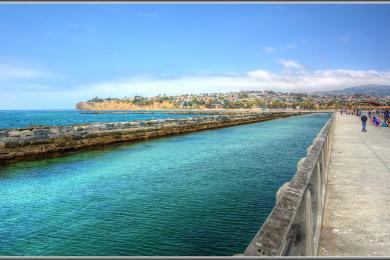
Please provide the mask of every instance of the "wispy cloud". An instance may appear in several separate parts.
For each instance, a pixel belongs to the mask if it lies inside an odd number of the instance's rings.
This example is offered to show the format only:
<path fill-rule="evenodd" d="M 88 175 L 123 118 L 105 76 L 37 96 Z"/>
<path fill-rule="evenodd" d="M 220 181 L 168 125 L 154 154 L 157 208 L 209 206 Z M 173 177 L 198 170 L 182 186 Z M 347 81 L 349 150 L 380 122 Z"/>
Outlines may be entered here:
<path fill-rule="evenodd" d="M 268 47 L 264 47 L 263 50 L 264 52 L 268 53 L 272 53 L 276 51 L 277 50 L 273 47 L 267 46 Z"/>
<path fill-rule="evenodd" d="M 283 69 L 278 72 L 273 72 L 260 68 L 243 72 L 215 73 L 196 74 L 170 77 L 165 77 L 149 75 L 144 75 L 136 77 L 127 77 L 98 82 L 94 82 L 77 85 L 73 85 L 68 88 L 59 87 L 54 83 L 50 84 L 43 81 L 32 85 L 28 77 L 35 76 L 35 73 L 16 73 L 12 75 L 27 77 L 23 84 L 5 84 L 0 81 L 0 87 L 2 95 L 2 101 L 0 105 L 0 109 L 8 109 L 25 107 L 26 101 L 33 108 L 73 108 L 77 102 L 89 99 L 96 96 L 101 97 L 120 97 L 137 95 L 150 96 L 161 94 L 174 95 L 190 93 L 197 94 L 201 93 L 224 92 L 247 90 L 262 90 L 269 89 L 288 92 L 297 92 L 341 89 L 347 87 L 368 84 L 375 84 L 390 85 L 390 71 L 336 69 L 332 70 L 314 70 L 302 69 L 303 65 L 294 60 L 282 60 L 281 64 Z"/>
<path fill-rule="evenodd" d="M 96 96 L 107 97 L 114 96 L 119 97 L 135 95 L 141 95 L 150 96 L 164 93 L 170 95 L 193 93 L 225 92 L 245 90 L 257 90 L 272 89 L 282 91 L 307 91 L 330 90 L 365 84 L 385 84 L 390 85 L 390 72 L 374 71 L 338 70 L 316 70 L 312 71 L 304 70 L 293 70 L 277 73 L 273 73 L 262 69 L 258 69 L 235 75 L 230 74 L 226 74 L 202 76 L 182 77 L 167 79 L 143 78 L 145 79 L 126 79 L 101 82 L 82 86 L 83 95 L 90 97 Z"/>
<path fill-rule="evenodd" d="M 24 79 L 29 79 L 38 78 L 51 77 L 55 75 L 55 74 L 46 71 L 21 67 L 14 66 L 6 64 L 0 64 L 0 80 L 3 81 L 15 80 Z"/>
<path fill-rule="evenodd" d="M 290 49 L 294 49 L 298 47 L 296 44 L 288 43 L 289 44 L 285 44 L 284 47 Z"/>
<path fill-rule="evenodd" d="M 289 59 L 279 59 L 278 62 L 280 64 L 286 69 L 302 69 L 304 68 L 303 65 L 302 65 L 296 61 Z"/>
<path fill-rule="evenodd" d="M 343 36 L 336 39 L 336 41 L 340 43 L 346 43 L 350 42 L 351 38 L 350 36 Z"/>

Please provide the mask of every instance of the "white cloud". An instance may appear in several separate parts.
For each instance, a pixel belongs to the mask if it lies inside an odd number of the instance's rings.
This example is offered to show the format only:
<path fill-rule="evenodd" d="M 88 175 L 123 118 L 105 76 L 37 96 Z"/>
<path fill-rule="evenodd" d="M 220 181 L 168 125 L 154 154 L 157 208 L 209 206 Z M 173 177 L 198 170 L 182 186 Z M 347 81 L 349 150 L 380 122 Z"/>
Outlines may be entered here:
<path fill-rule="evenodd" d="M 0 64 L 0 80 L 5 81 L 11 80 L 26 79 L 38 78 L 47 77 L 53 76 L 53 74 L 40 70 L 25 68 L 13 66 L 5 64 Z"/>
<path fill-rule="evenodd" d="M 272 47 L 267 46 L 269 47 L 265 47 L 264 46 L 263 51 L 269 53 L 273 53 L 276 49 Z"/>
<path fill-rule="evenodd" d="M 284 46 L 289 49 L 293 49 L 298 47 L 297 46 L 296 44 L 287 43 L 289 44 L 285 44 Z"/>
<path fill-rule="evenodd" d="M 119 97 L 137 95 L 149 96 L 163 94 L 172 95 L 190 93 L 200 93 L 223 92 L 246 90 L 258 90 L 271 89 L 281 91 L 308 91 L 331 90 L 366 84 L 385 84 L 390 85 L 390 72 L 370 71 L 340 70 L 320 70 L 310 71 L 304 70 L 273 73 L 259 69 L 236 75 L 227 74 L 225 75 L 217 75 L 182 77 L 167 79 L 156 79 L 150 78 L 140 79 L 126 79 L 97 83 L 84 86 L 78 91 L 80 95 L 90 98 L 95 96 L 104 97 Z"/>
<path fill-rule="evenodd" d="M 110 97 L 120 97 L 137 95 L 150 96 L 161 94 L 174 95 L 190 93 L 197 94 L 201 93 L 224 92 L 247 90 L 271 90 L 289 92 L 297 92 L 341 89 L 347 87 L 368 84 L 375 84 L 390 85 L 390 71 L 336 69 L 332 70 L 311 70 L 295 69 L 303 66 L 293 60 L 284 60 L 283 67 L 294 68 L 275 72 L 259 69 L 242 72 L 216 74 L 209 73 L 183 76 L 179 77 L 156 77 L 149 75 L 136 77 L 116 79 L 100 82 L 93 82 L 82 85 L 74 85 L 67 88 L 59 88 L 55 83 L 49 84 L 30 83 L 30 77 L 37 74 L 21 73 L 12 74 L 25 77 L 24 84 L 4 82 L 0 82 L 1 98 L 0 109 L 23 108 L 73 108 L 77 102 L 87 100 L 96 96 L 103 98 Z"/>
<path fill-rule="evenodd" d="M 259 70 L 251 71 L 247 73 L 248 76 L 254 78 L 256 78 L 262 80 L 268 80 L 272 79 L 273 75 L 273 74 L 264 70 L 260 70 L 259 68 Z"/>
<path fill-rule="evenodd" d="M 295 61 L 290 59 L 289 60 L 283 59 L 281 59 L 277 62 L 280 64 L 285 68 L 288 69 L 303 69 L 304 67 L 302 65 Z"/>

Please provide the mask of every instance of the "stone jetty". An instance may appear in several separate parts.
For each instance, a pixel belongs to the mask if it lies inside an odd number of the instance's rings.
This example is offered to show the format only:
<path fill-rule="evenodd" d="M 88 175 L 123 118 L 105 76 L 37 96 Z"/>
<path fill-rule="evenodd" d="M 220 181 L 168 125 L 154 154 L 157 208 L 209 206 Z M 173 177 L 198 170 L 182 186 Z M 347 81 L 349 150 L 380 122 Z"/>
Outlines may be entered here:
<path fill-rule="evenodd" d="M 0 164 L 19 161 L 62 156 L 70 152 L 87 148 L 119 143 L 129 142 L 197 131 L 265 121 L 278 118 L 282 118 L 301 114 L 303 112 L 267 112 L 261 113 L 257 112 L 255 113 L 237 113 L 233 114 L 200 116 L 191 118 L 175 119 L 147 120 L 126 122 L 104 123 L 96 123 L 80 125 L 66 126 L 51 126 L 35 127 L 12 129 L 0 129 Z"/>

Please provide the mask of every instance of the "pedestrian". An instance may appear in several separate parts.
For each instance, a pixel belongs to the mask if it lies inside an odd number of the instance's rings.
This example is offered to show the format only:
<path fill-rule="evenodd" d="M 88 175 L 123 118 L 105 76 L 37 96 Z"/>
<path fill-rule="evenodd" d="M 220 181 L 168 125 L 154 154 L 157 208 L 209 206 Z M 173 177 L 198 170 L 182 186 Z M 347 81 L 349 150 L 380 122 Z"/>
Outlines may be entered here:
<path fill-rule="evenodd" d="M 381 120 L 378 116 L 375 121 L 375 125 L 376 127 L 380 127 L 381 125 Z"/>
<path fill-rule="evenodd" d="M 377 122 L 377 113 L 378 112 L 374 111 L 372 113 L 372 125 L 374 125 L 375 126 Z"/>
<path fill-rule="evenodd" d="M 368 118 L 366 114 L 367 113 L 363 113 L 361 117 L 362 125 L 362 132 L 367 132 L 366 127 L 366 125 Z"/>
<path fill-rule="evenodd" d="M 384 121 L 387 123 L 390 116 L 390 114 L 389 110 L 385 110 L 384 113 Z"/>

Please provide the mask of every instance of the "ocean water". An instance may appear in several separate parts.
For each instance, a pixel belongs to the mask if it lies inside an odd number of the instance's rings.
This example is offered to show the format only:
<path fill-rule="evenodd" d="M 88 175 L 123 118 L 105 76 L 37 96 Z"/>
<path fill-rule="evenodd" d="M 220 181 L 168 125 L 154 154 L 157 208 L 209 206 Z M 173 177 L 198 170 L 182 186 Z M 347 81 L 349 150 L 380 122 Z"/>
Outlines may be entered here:
<path fill-rule="evenodd" d="M 297 161 L 306 154 L 306 149 L 329 118 L 328 114 L 312 114 L 264 122 L 205 131 L 72 154 L 64 157 L 12 164 L 0 168 L 0 255 L 54 256 L 59 255 L 90 255 L 110 256 L 123 255 L 186 256 L 231 255 L 243 252 L 273 208 L 277 189 L 295 174 Z"/>
<path fill-rule="evenodd" d="M 158 113 L 150 114 L 135 113 L 127 114 L 81 114 L 87 111 L 73 110 L 0 110 L 0 128 L 21 128 L 34 125 L 35 126 L 40 125 L 47 126 L 60 125 L 58 126 L 101 122 L 121 122 L 139 120 L 174 118 L 180 118 L 198 116 L 198 115 L 168 114 L 162 114 Z"/>

